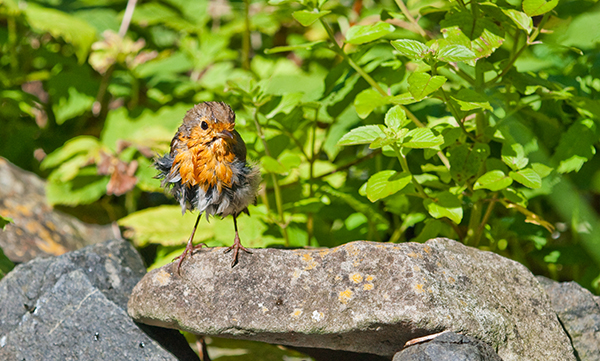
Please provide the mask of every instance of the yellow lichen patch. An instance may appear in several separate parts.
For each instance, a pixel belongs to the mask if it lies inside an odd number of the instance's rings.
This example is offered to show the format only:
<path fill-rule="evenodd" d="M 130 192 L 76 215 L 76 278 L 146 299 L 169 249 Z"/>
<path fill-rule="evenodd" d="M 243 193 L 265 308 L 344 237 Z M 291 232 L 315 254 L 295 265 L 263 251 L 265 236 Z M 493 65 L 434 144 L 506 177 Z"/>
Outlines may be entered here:
<path fill-rule="evenodd" d="M 55 224 L 49 221 L 46 221 L 45 223 L 46 227 L 52 231 L 56 231 L 56 226 L 54 225 Z"/>
<path fill-rule="evenodd" d="M 29 208 L 23 205 L 17 205 L 16 208 L 17 211 L 23 215 L 23 216 L 28 217 L 32 216 L 33 213 L 32 212 Z"/>
<path fill-rule="evenodd" d="M 359 273 L 358 272 L 349 275 L 349 279 L 353 282 L 358 284 L 359 283 L 363 281 L 363 276 Z"/>
<path fill-rule="evenodd" d="M 423 293 L 424 291 L 424 285 L 422 284 L 416 284 L 414 288 L 417 293 Z"/>
<path fill-rule="evenodd" d="M 423 249 L 426 253 L 430 253 L 431 251 L 431 247 L 427 246 L 426 245 Z"/>
<path fill-rule="evenodd" d="M 351 244 L 347 244 L 345 247 L 347 252 L 351 255 L 354 256 L 358 255 L 359 251 L 355 246 Z"/>
<path fill-rule="evenodd" d="M 347 304 L 350 299 L 351 299 L 353 294 L 352 290 L 348 289 L 346 289 L 346 290 L 339 293 L 338 298 L 341 303 L 346 304 Z"/>
<path fill-rule="evenodd" d="M 419 254 L 413 252 L 411 252 L 407 254 L 409 257 L 414 258 L 422 258 L 422 256 L 423 255 Z"/>
<path fill-rule="evenodd" d="M 374 289 L 374 285 L 371 283 L 367 283 L 363 285 L 363 290 L 368 291 Z"/>
<path fill-rule="evenodd" d="M 417 272 L 421 270 L 420 267 L 416 266 L 414 266 L 413 269 L 416 273 Z"/>
<path fill-rule="evenodd" d="M 306 262 L 307 264 L 305 268 L 305 270 L 310 270 L 316 267 L 317 265 L 317 264 L 310 253 L 305 253 L 302 257 L 302 261 Z"/>
<path fill-rule="evenodd" d="M 160 286 L 164 286 L 168 284 L 170 282 L 171 278 L 171 274 L 162 269 L 158 269 L 160 270 L 154 275 L 153 279 L 153 283 L 154 283 Z"/>
<path fill-rule="evenodd" d="M 455 283 L 456 280 L 452 277 L 448 277 L 448 282 L 453 283 Z"/>
<path fill-rule="evenodd" d="M 328 249 L 323 249 L 318 252 L 319 256 L 322 258 L 330 253 L 330 250 Z"/>
<path fill-rule="evenodd" d="M 296 279 L 300 277 L 301 275 L 301 271 L 297 269 L 295 269 L 292 276 L 294 280 L 295 279 Z"/>
<path fill-rule="evenodd" d="M 364 279 L 368 282 L 369 282 L 373 281 L 374 277 L 371 275 L 366 275 L 368 276 Z"/>
<path fill-rule="evenodd" d="M 354 261 L 353 262 L 353 266 L 356 267 L 360 264 L 361 261 L 360 260 L 356 260 Z"/>
<path fill-rule="evenodd" d="M 294 310 L 291 314 L 290 316 L 294 318 L 299 318 L 302 314 L 303 313 L 302 309 L 294 309 Z"/>
<path fill-rule="evenodd" d="M 55 242 L 51 239 L 36 239 L 36 245 L 43 251 L 50 254 L 57 255 L 61 255 L 69 251 L 68 250 L 63 246 Z"/>

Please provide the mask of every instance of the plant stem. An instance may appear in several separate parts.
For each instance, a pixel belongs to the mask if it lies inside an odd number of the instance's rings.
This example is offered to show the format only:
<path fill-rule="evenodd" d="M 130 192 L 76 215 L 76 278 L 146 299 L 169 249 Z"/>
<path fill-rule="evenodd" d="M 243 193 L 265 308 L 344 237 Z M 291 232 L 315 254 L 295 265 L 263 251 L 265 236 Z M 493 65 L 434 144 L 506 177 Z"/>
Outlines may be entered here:
<path fill-rule="evenodd" d="M 419 33 L 422 37 L 427 38 L 429 37 L 427 35 L 423 28 L 419 25 L 415 18 L 411 15 L 408 9 L 402 0 L 396 0 L 396 3 L 401 10 L 402 12 Z"/>
<path fill-rule="evenodd" d="M 119 31 L 119 35 L 122 39 L 125 36 L 131 21 L 132 17 L 134 11 L 136 6 L 137 0 L 128 0 L 128 1 L 125 12 Z"/>
<path fill-rule="evenodd" d="M 405 157 L 401 152 L 400 147 L 394 143 L 390 145 L 394 150 L 397 156 L 403 171 L 404 172 L 410 174 L 412 183 L 415 187 L 419 195 L 425 198 L 429 198 L 429 197 L 424 191 L 424 190 L 420 184 L 419 184 L 410 171 L 408 164 Z"/>
<path fill-rule="evenodd" d="M 276 174 L 269 172 L 273 185 L 275 196 L 276 203 L 279 219 L 278 225 L 280 226 L 284 240 L 284 244 L 287 248 L 289 245 L 289 238 L 287 230 L 287 225 L 285 220 L 285 216 L 283 210 L 283 203 L 282 199 L 280 186 L 279 186 Z M 253 111 L 253 118 L 257 131 L 258 135 L 262 142 L 265 150 L 265 154 L 271 157 L 271 153 L 268 147 L 264 133 L 258 119 L 257 112 L 258 114 L 258 108 L 254 106 Z"/>
<path fill-rule="evenodd" d="M 242 67 L 245 71 L 250 69 L 250 50 L 251 46 L 250 31 L 250 15 L 249 17 L 250 0 L 244 0 L 244 23 L 245 27 L 242 40 Z"/>

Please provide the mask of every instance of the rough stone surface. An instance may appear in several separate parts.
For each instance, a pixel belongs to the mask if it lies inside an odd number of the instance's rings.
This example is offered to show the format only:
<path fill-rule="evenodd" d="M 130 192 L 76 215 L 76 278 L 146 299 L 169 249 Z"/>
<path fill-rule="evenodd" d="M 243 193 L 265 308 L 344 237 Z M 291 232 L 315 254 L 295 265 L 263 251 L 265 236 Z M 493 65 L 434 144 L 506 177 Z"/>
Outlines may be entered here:
<path fill-rule="evenodd" d="M 112 227 L 86 224 L 73 217 L 54 210 L 46 203 L 45 182 L 35 174 L 22 170 L 0 157 L 0 215 L 11 218 L 14 222 L 7 225 L 4 231 L 0 233 L 0 246 L 11 261 L 18 263 L 28 261 L 39 256 L 57 256 L 93 243 L 104 241 L 115 237 Z"/>
<path fill-rule="evenodd" d="M 444 333 L 430 341 L 423 343 L 411 346 L 395 355 L 392 361 L 503 361 L 490 346 L 481 341 L 471 337 L 451 332 Z"/>
<path fill-rule="evenodd" d="M 551 300 L 552 305 L 565 329 L 569 334 L 578 357 L 583 361 L 595 361 L 600 360 L 600 297 L 594 295 L 590 292 L 574 282 L 569 282 L 559 283 L 544 277 L 538 275 L 537 279 L 544 287 Z"/>
<path fill-rule="evenodd" d="M 39 258 L 18 266 L 0 281 L 0 360 L 177 360 L 198 360 L 181 335 L 171 330 L 164 342 L 175 351 L 170 352 L 148 336 L 165 331 L 142 324 L 142 329 L 131 320 L 125 310 L 128 297 L 133 287 L 146 272 L 141 259 L 131 244 L 121 240 L 115 240 L 91 246 L 53 258 Z"/>
<path fill-rule="evenodd" d="M 325 348 L 376 354 L 391 357 L 410 339 L 447 330 L 458 332 L 484 341 L 496 349 L 503 360 L 575 360 L 570 342 L 559 322 L 542 287 L 524 266 L 495 254 L 474 249 L 448 239 L 439 238 L 424 243 L 385 244 L 369 242 L 355 242 L 331 249 L 298 250 L 258 249 L 252 254 L 242 253 L 238 266 L 230 267 L 231 256 L 219 248 L 198 251 L 184 262 L 178 276 L 175 262 L 148 273 L 134 289 L 128 305 L 128 313 L 135 319 L 145 323 L 190 331 L 198 334 L 254 340 L 300 347 Z"/>

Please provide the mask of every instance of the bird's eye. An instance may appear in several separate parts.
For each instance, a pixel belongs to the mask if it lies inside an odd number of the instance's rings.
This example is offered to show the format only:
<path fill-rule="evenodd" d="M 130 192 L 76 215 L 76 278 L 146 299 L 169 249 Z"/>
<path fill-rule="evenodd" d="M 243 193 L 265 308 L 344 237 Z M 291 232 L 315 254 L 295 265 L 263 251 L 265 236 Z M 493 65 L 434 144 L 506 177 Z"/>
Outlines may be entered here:
<path fill-rule="evenodd" d="M 204 121 L 202 121 L 201 126 L 201 127 L 203 130 L 207 130 L 208 126 L 208 124 Z"/>

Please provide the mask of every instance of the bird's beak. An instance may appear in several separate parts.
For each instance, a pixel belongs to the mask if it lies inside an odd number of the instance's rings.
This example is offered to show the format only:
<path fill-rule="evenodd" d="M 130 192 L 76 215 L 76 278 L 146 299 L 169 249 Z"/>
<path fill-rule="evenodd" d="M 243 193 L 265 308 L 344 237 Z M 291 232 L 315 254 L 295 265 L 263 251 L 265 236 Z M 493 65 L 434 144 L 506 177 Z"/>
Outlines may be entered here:
<path fill-rule="evenodd" d="M 234 137 L 233 133 L 227 130 L 223 130 L 218 133 L 217 132 L 217 137 L 220 138 L 225 138 L 234 139 Z"/>

